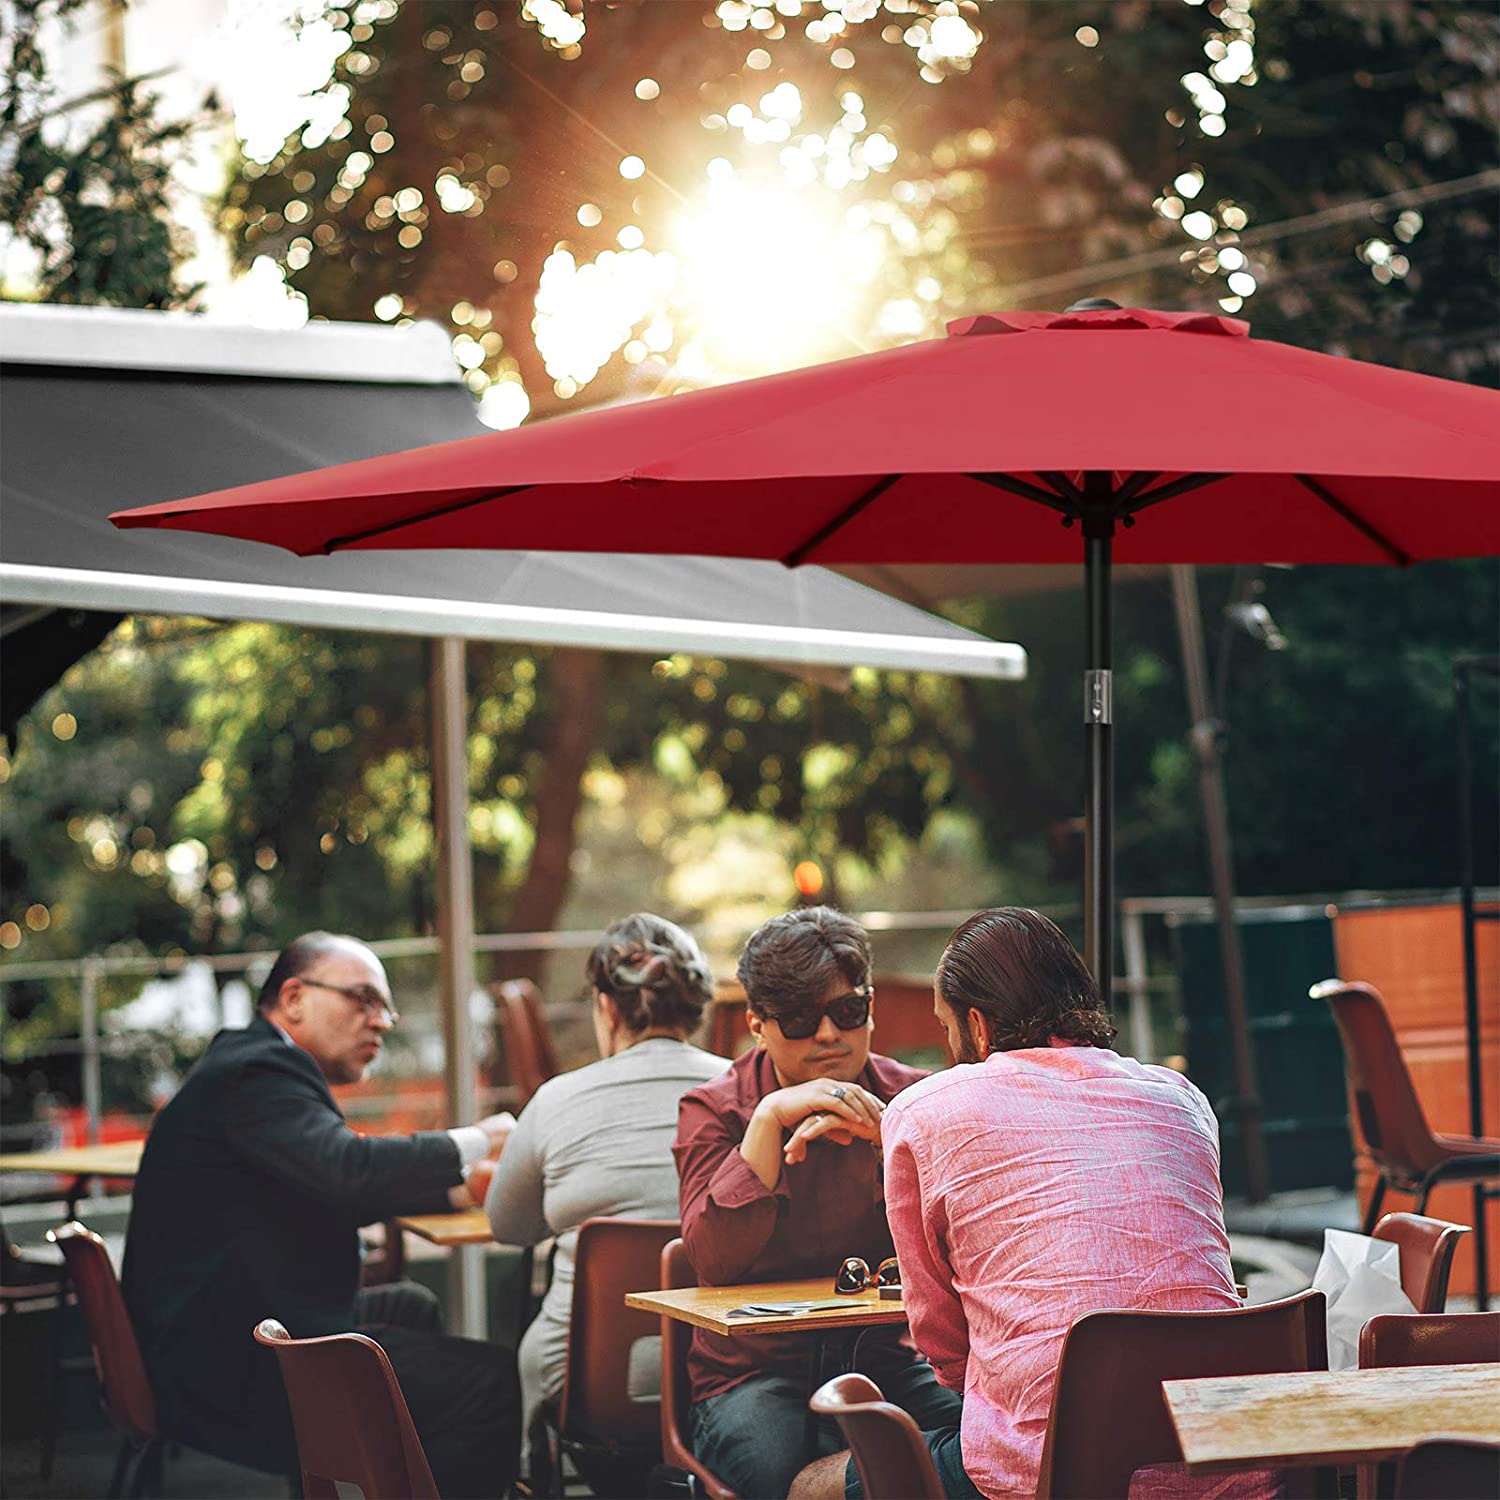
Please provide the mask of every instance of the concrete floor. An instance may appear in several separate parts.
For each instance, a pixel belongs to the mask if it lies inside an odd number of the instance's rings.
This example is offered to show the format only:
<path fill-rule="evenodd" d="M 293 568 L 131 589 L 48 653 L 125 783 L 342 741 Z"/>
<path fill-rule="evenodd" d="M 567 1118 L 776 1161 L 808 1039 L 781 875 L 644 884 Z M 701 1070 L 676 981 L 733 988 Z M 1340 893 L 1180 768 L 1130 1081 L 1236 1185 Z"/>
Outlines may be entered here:
<path fill-rule="evenodd" d="M 33 1438 L 0 1442 L 0 1494 L 8 1500 L 96 1500 L 107 1493 L 118 1445 L 113 1433 L 101 1426 L 84 1430 L 73 1428 L 62 1435 L 50 1483 L 43 1485 L 39 1469 L 39 1443 Z M 290 1491 L 285 1479 L 248 1470 L 190 1450 L 178 1450 L 166 1463 L 162 1496 L 177 1500 L 284 1500 Z"/>

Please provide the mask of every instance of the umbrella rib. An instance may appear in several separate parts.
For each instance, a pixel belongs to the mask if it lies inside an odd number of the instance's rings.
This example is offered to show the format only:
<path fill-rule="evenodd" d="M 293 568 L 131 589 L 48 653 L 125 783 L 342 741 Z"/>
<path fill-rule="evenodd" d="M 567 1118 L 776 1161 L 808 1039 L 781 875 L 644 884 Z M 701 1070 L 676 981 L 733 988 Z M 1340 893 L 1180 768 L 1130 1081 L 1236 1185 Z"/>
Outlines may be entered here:
<path fill-rule="evenodd" d="M 1137 512 L 1154 504 L 1207 486 L 1229 476 L 1221 473 L 1202 473 L 1188 475 L 1136 496 L 1118 508 L 1116 514 L 1121 517 L 1131 517 Z"/>
<path fill-rule="evenodd" d="M 855 518 L 899 481 L 904 475 L 888 474 L 875 483 L 809 537 L 783 555 L 781 560 L 786 567 L 799 567 L 812 552 Z"/>
<path fill-rule="evenodd" d="M 1145 487 L 1160 477 L 1160 471 L 1137 471 L 1124 480 L 1115 492 L 1115 500 L 1122 505 L 1133 499 Z"/>
<path fill-rule="evenodd" d="M 1057 494 L 1004 473 L 975 473 L 967 476 L 991 486 L 1044 505 L 1066 516 L 1076 519 L 1079 513 L 1076 507 L 1069 504 Z"/>
<path fill-rule="evenodd" d="M 1067 474 L 1060 471 L 1045 471 L 1040 474 L 1059 494 L 1076 505 L 1081 504 L 1084 498 L 1083 493 Z"/>
<path fill-rule="evenodd" d="M 1381 549 L 1393 563 L 1402 566 L 1409 566 L 1413 560 L 1410 554 L 1402 550 L 1371 524 L 1335 496 L 1322 484 L 1311 476 L 1296 474 L 1297 481 L 1342 519 L 1352 526 Z"/>
<path fill-rule="evenodd" d="M 362 530 L 331 538 L 323 543 L 320 550 L 325 555 L 368 539 L 388 534 L 409 526 L 436 519 L 494 500 L 502 499 L 533 487 L 528 484 L 499 488 L 471 498 L 446 504 L 421 513 L 409 515 Z"/>

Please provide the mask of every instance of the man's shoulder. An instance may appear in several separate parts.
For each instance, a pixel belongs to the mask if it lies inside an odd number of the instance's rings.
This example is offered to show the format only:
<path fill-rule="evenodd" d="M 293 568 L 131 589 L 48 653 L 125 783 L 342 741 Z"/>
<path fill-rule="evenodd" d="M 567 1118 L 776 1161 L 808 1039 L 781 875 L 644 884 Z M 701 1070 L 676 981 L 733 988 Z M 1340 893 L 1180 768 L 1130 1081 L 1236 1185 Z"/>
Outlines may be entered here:
<path fill-rule="evenodd" d="M 303 1083 L 322 1088 L 322 1076 L 311 1056 L 302 1049 L 291 1044 L 263 1019 L 257 1017 L 248 1027 L 223 1030 L 216 1034 L 202 1056 L 189 1073 L 179 1093 L 201 1094 L 222 1088 L 237 1076 L 252 1073 L 263 1079 L 284 1079 L 289 1083 Z"/>
<path fill-rule="evenodd" d="M 731 1062 L 720 1061 L 720 1067 L 713 1075 L 684 1092 L 681 1098 L 684 1105 L 690 1101 L 700 1103 L 716 1113 L 731 1112 L 748 1104 L 751 1108 L 764 1092 L 759 1070 L 760 1049 L 752 1047 Z M 701 1054 L 707 1059 L 713 1054 Z"/>
<path fill-rule="evenodd" d="M 899 1093 L 903 1093 L 931 1076 L 928 1070 L 909 1065 L 889 1056 L 872 1052 L 869 1056 L 866 1067 L 867 1073 L 875 1086 L 872 1091 L 887 1102 Z"/>
<path fill-rule="evenodd" d="M 905 1115 L 920 1114 L 930 1107 L 930 1102 L 939 1096 L 964 1087 L 973 1080 L 968 1076 L 976 1070 L 962 1065 L 956 1065 L 936 1072 L 907 1069 L 917 1075 L 901 1090 L 899 1097 L 892 1101 L 891 1108 Z"/>

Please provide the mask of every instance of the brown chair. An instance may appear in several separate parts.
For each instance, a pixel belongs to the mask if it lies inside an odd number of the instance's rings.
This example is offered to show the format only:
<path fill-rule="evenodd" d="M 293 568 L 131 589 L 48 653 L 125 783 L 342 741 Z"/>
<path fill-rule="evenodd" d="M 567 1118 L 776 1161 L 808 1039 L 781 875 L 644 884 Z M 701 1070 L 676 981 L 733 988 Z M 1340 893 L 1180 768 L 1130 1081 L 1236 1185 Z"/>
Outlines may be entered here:
<path fill-rule="evenodd" d="M 945 1500 L 945 1494 L 922 1436 L 912 1417 L 898 1406 L 885 1402 L 879 1388 L 864 1375 L 853 1373 L 838 1376 L 822 1385 L 813 1395 L 809 1405 L 816 1414 L 836 1419 L 851 1451 L 867 1500 Z"/>
<path fill-rule="evenodd" d="M 587 1478 L 592 1473 L 610 1474 L 626 1484 L 611 1484 L 609 1493 L 644 1493 L 644 1478 L 661 1459 L 661 1417 L 658 1400 L 633 1399 L 629 1390 L 630 1354 L 637 1341 L 659 1335 L 659 1318 L 624 1306 L 625 1294 L 656 1285 L 663 1246 L 679 1234 L 678 1221 L 595 1217 L 584 1222 L 577 1235 L 565 1383 L 559 1401 L 543 1405 L 536 1434 L 545 1444 L 532 1443 L 532 1484 L 537 1491 L 562 1496 L 562 1455 L 567 1452 Z"/>
<path fill-rule="evenodd" d="M 1423 1314 L 1384 1314 L 1371 1318 L 1361 1330 L 1359 1345 L 1360 1368 L 1387 1368 L 1419 1365 L 1500 1362 L 1500 1312 L 1495 1313 Z M 1374 1500 L 1394 1494 L 1395 1466 L 1389 1463 L 1358 1465 L 1356 1490 L 1361 1500 Z"/>
<path fill-rule="evenodd" d="M 736 1493 L 693 1454 L 689 1437 L 691 1396 L 687 1365 L 693 1327 L 676 1319 L 661 1318 L 662 1357 L 662 1384 L 660 1414 L 663 1462 L 687 1472 L 710 1500 L 737 1500 Z M 699 1285 L 682 1239 L 674 1238 L 662 1248 L 660 1262 L 660 1286 L 664 1291 Z"/>
<path fill-rule="evenodd" d="M 519 979 L 491 986 L 491 994 L 495 1003 L 508 1075 L 523 1106 L 541 1085 L 560 1071 L 558 1058 L 539 992 L 531 980 Z"/>
<path fill-rule="evenodd" d="M 47 1232 L 47 1239 L 61 1249 L 72 1286 L 82 1312 L 106 1411 L 123 1436 L 108 1493 L 112 1497 L 142 1495 L 148 1485 L 161 1485 L 162 1438 L 158 1428 L 154 1398 L 120 1286 L 102 1238 L 75 1220 Z"/>
<path fill-rule="evenodd" d="M 1365 1218 L 1363 1233 L 1372 1233 L 1387 1188 L 1413 1196 L 1415 1214 L 1423 1215 L 1430 1190 L 1441 1181 L 1500 1182 L 1500 1139 L 1436 1134 L 1429 1126 L 1378 990 L 1367 984 L 1329 980 L 1312 987 L 1311 997 L 1328 1001 L 1342 1039 L 1353 1112 L 1378 1175 Z M 1485 1274 L 1481 1255 L 1481 1289 Z"/>
<path fill-rule="evenodd" d="M 1395 1492 L 1397 1500 L 1494 1500 L 1500 1493 L 1500 1444 L 1453 1438 L 1431 1440 L 1415 1445 L 1399 1461 Z"/>
<path fill-rule="evenodd" d="M 1383 1216 L 1372 1232 L 1374 1238 L 1397 1244 L 1399 1248 L 1400 1274 L 1403 1290 L 1418 1313 L 1441 1313 L 1445 1309 L 1449 1276 L 1454 1255 L 1461 1236 L 1470 1232 L 1468 1227 L 1409 1213 L 1394 1213 Z"/>
<path fill-rule="evenodd" d="M 267 1318 L 254 1329 L 255 1340 L 275 1351 L 291 1410 L 306 1500 L 338 1500 L 338 1482 L 357 1485 L 368 1500 L 439 1500 L 439 1495 L 400 1386 L 384 1351 L 373 1339 L 354 1333 L 294 1340 L 277 1320 Z"/>
<path fill-rule="evenodd" d="M 1168 1380 L 1326 1369 L 1326 1299 L 1321 1291 L 1308 1291 L 1285 1300 L 1254 1307 L 1204 1311 L 1100 1311 L 1077 1318 L 1065 1337 L 1057 1372 L 1041 1464 L 1038 1500 L 1085 1500 L 1127 1494 L 1132 1473 L 1148 1465 L 1182 1463 L 1181 1451 L 1160 1384 Z M 1287 1475 L 1287 1496 L 1312 1494 L 1312 1476 L 1298 1470 Z"/>
<path fill-rule="evenodd" d="M 1384 1314 L 1371 1318 L 1360 1331 L 1359 1360 L 1360 1368 L 1384 1368 L 1445 1364 L 1477 1364 L 1500 1363 L 1500 1312 L 1441 1314 Z"/>

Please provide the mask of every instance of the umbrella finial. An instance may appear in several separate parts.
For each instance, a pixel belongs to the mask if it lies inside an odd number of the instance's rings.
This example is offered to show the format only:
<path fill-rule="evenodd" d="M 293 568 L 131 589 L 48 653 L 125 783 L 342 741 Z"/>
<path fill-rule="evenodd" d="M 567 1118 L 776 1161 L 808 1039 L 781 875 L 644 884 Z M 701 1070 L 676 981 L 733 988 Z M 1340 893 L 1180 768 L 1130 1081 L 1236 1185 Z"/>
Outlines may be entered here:
<path fill-rule="evenodd" d="M 1109 298 L 1103 297 L 1086 297 L 1073 303 L 1064 310 L 1067 314 L 1090 311 L 1120 310 L 1120 304 Z"/>

